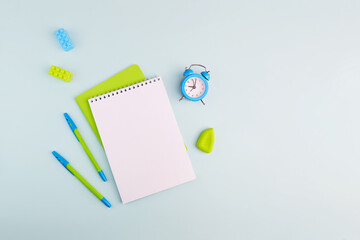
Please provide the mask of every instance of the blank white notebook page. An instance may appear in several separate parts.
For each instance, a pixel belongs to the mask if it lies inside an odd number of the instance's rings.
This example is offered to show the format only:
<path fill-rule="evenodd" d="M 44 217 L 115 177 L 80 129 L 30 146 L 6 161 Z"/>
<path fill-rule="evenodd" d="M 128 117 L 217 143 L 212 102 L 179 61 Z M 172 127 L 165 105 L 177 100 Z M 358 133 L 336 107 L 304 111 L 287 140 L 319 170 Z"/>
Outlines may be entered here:
<path fill-rule="evenodd" d="M 124 204 L 189 181 L 195 179 L 195 175 L 185 147 L 161 77 L 157 77 L 131 86 L 89 99 L 89 103 L 116 183 L 119 192 Z"/>

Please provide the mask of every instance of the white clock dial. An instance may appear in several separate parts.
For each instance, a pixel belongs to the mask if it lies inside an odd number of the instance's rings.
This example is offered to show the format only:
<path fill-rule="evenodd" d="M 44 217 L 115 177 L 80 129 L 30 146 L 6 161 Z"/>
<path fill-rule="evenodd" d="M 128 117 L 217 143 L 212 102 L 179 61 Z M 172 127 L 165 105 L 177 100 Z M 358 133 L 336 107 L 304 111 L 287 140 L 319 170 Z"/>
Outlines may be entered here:
<path fill-rule="evenodd" d="M 192 98 L 197 98 L 201 96 L 205 93 L 205 88 L 206 86 L 204 82 L 201 78 L 196 77 L 192 77 L 188 79 L 185 84 L 185 91 L 188 96 Z"/>

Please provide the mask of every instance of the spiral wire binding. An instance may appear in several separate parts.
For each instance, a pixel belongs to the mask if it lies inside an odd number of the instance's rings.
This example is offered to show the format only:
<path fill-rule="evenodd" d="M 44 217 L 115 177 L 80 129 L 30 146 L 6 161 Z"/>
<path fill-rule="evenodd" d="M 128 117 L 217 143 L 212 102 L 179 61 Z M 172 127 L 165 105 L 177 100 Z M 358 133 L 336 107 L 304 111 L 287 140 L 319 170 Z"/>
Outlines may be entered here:
<path fill-rule="evenodd" d="M 145 86 L 154 82 L 158 82 L 161 81 L 161 77 L 159 76 L 152 78 L 129 85 L 126 86 L 112 91 L 108 92 L 104 94 L 93 97 L 88 100 L 90 104 L 101 100 L 127 92 L 137 88 Z"/>

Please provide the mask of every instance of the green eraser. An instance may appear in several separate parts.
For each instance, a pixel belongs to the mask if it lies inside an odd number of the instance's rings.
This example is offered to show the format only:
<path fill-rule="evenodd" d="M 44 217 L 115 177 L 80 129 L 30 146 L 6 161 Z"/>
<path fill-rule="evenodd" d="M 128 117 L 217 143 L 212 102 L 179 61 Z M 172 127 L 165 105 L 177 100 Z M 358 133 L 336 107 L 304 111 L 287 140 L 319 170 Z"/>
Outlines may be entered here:
<path fill-rule="evenodd" d="M 211 153 L 212 152 L 215 140 L 215 135 L 213 127 L 208 129 L 204 130 L 199 137 L 197 143 L 197 147 L 204 152 L 209 153 Z"/>

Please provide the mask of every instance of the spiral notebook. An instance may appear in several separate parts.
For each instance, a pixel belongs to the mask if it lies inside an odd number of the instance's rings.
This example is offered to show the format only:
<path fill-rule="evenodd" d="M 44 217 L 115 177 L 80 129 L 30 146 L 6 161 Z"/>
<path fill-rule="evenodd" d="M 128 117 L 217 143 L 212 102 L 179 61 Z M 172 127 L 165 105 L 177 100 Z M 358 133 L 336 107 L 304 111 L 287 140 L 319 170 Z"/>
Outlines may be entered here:
<path fill-rule="evenodd" d="M 195 175 L 173 112 L 161 77 L 157 77 L 114 91 L 92 98 L 88 100 L 114 177 L 119 192 L 123 203 L 127 203 L 195 179 Z"/>
<path fill-rule="evenodd" d="M 81 110 L 88 121 L 93 131 L 97 137 L 100 143 L 102 144 L 102 142 L 92 114 L 90 107 L 88 103 L 88 99 L 96 95 L 99 95 L 128 85 L 142 81 L 146 79 L 139 66 L 134 64 L 129 67 L 113 76 L 105 81 L 99 84 L 76 97 L 75 99 Z"/>

